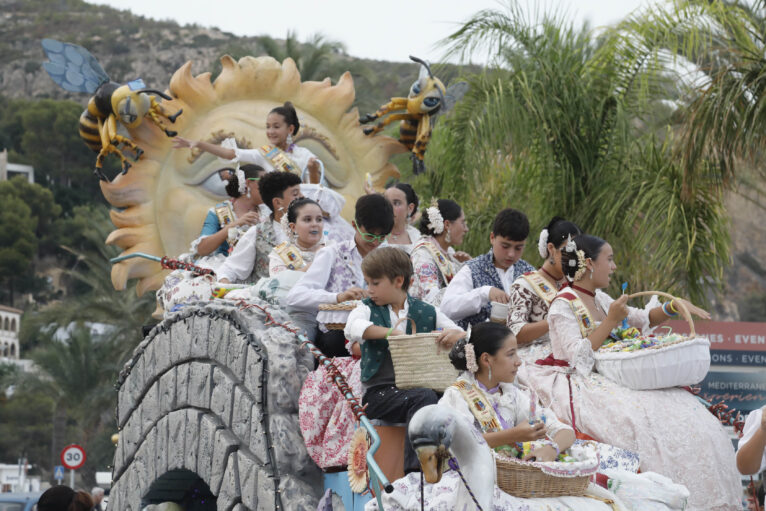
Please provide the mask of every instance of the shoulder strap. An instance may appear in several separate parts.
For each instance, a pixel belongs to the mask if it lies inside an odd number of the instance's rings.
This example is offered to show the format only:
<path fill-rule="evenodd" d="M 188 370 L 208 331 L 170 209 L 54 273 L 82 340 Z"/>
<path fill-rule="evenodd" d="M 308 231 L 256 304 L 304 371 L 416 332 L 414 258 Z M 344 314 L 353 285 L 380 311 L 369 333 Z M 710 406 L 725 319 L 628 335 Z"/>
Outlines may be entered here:
<path fill-rule="evenodd" d="M 471 412 L 480 425 L 484 433 L 501 431 L 502 427 L 498 419 L 495 411 L 482 392 L 474 385 L 463 380 L 459 380 L 452 385 L 456 388 L 466 402 Z"/>
<path fill-rule="evenodd" d="M 558 293 L 555 299 L 562 299 L 568 302 L 577 320 L 580 331 L 583 338 L 587 337 L 595 328 L 595 324 L 587 308 L 579 297 L 573 293 L 570 292 Z"/>
<path fill-rule="evenodd" d="M 549 282 L 537 271 L 529 272 L 522 275 L 522 276 L 530 285 L 535 293 L 549 305 L 556 298 L 557 290 L 551 286 Z"/>
<path fill-rule="evenodd" d="M 454 268 L 450 260 L 443 254 L 444 253 L 427 240 L 418 244 L 416 248 L 424 247 L 428 250 L 441 274 L 443 280 L 447 285 L 451 281 L 455 274 Z"/>
<path fill-rule="evenodd" d="M 286 241 L 276 246 L 274 250 L 290 270 L 297 270 L 303 268 L 306 264 L 298 248 Z"/>
<path fill-rule="evenodd" d="M 263 155 L 272 165 L 276 170 L 301 175 L 301 169 L 291 160 L 287 154 L 276 146 L 265 145 L 260 148 L 260 150 Z"/>

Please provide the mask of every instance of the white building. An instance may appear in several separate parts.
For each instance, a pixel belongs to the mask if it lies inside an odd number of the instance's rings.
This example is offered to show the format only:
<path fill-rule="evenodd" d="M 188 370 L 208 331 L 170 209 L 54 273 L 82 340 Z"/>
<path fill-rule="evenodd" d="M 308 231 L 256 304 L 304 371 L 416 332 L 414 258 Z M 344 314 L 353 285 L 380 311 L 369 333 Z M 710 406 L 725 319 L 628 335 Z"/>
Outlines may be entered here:
<path fill-rule="evenodd" d="M 24 466 L 20 463 L 16 464 L 4 464 L 0 463 L 0 493 L 11 492 L 35 492 L 40 491 L 41 480 L 39 476 L 26 476 L 29 465 Z"/>
<path fill-rule="evenodd" d="M 29 165 L 17 164 L 8 162 L 8 154 L 6 149 L 0 152 L 0 181 L 5 181 L 19 174 L 25 175 L 29 183 L 34 183 L 34 168 Z"/>
<path fill-rule="evenodd" d="M 17 360 L 20 358 L 19 347 L 19 334 L 22 310 L 0 305 L 0 360 L 5 359 Z"/>

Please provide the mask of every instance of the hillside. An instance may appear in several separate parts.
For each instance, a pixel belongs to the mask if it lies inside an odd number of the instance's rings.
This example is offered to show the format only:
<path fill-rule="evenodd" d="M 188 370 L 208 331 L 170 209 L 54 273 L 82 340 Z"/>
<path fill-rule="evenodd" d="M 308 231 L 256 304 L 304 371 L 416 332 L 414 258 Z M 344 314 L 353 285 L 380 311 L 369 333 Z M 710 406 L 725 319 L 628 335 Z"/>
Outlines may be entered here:
<path fill-rule="evenodd" d="M 220 69 L 219 58 L 226 53 L 238 59 L 247 55 L 257 56 L 266 54 L 267 41 L 262 37 L 241 37 L 213 28 L 206 28 L 195 25 L 180 25 L 172 21 L 157 21 L 105 6 L 89 4 L 81 0 L 0 0 L 0 90 L 8 97 L 71 99 L 84 104 L 88 98 L 83 95 L 67 93 L 51 81 L 40 65 L 45 59 L 39 40 L 47 37 L 78 44 L 88 49 L 98 60 L 114 81 L 121 82 L 141 76 L 148 85 L 162 88 L 166 87 L 174 71 L 187 61 L 192 60 L 194 74 L 210 71 L 215 75 Z M 310 79 L 321 79 L 328 75 L 334 82 L 344 70 L 351 70 L 357 89 L 357 104 L 362 111 L 373 111 L 391 96 L 405 94 L 417 75 L 418 67 L 410 62 L 385 62 L 354 58 L 337 49 Z M 454 66 L 443 66 L 439 72 L 444 81 L 457 75 L 458 69 Z M 407 56 L 393 56 L 404 61 Z"/>

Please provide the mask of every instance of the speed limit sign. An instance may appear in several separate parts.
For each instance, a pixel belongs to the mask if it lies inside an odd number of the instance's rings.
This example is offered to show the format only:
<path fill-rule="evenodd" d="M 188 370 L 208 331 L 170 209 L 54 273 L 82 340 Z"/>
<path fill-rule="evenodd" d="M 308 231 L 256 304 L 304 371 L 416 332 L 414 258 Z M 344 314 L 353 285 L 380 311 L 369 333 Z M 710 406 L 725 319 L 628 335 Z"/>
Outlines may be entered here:
<path fill-rule="evenodd" d="M 86 460 L 86 454 L 83 448 L 76 444 L 71 444 L 63 449 L 61 453 L 61 462 L 67 469 L 76 470 L 83 466 Z"/>

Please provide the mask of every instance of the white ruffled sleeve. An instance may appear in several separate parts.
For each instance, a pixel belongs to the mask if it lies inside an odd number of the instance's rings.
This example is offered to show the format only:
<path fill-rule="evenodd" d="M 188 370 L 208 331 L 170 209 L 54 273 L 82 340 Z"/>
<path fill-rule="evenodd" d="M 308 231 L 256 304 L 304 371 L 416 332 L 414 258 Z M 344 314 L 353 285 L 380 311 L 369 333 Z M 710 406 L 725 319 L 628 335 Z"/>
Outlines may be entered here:
<path fill-rule="evenodd" d="M 551 304 L 548 318 L 552 352 L 555 358 L 565 360 L 583 376 L 588 375 L 593 370 L 595 359 L 590 340 L 582 337 L 575 314 L 570 305 L 565 299 L 556 299 Z"/>

